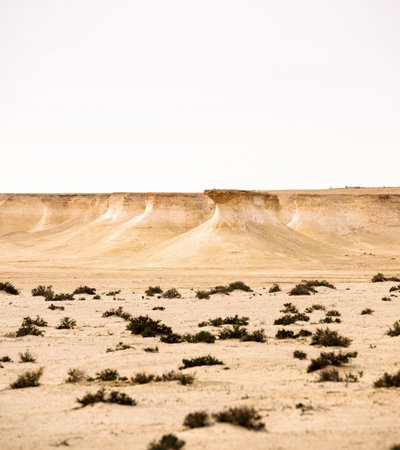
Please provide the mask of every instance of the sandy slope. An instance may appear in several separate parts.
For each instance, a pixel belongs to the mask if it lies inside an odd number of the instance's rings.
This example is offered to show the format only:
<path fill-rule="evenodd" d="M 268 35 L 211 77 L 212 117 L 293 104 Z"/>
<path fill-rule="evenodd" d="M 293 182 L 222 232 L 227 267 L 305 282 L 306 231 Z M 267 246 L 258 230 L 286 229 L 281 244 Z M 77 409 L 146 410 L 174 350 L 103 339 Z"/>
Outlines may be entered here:
<path fill-rule="evenodd" d="M 48 449 L 66 442 L 73 449 L 145 449 L 150 441 L 170 431 L 185 440 L 187 449 L 386 449 L 400 440 L 398 417 L 400 399 L 398 390 L 376 390 L 371 385 L 383 372 L 399 370 L 399 339 L 385 336 L 386 329 L 400 316 L 399 297 L 387 302 L 380 301 L 393 283 L 346 282 L 337 284 L 337 290 L 322 289 L 313 297 L 288 297 L 287 292 L 292 283 L 282 283 L 283 293 L 267 294 L 272 280 L 265 282 L 267 277 L 254 274 L 245 279 L 255 290 L 255 296 L 238 292 L 229 296 L 216 296 L 209 300 L 194 300 L 194 289 L 236 279 L 226 274 L 181 276 L 179 271 L 169 275 L 153 272 L 152 284 L 160 282 L 166 288 L 179 287 L 184 298 L 174 300 L 142 299 L 143 292 L 150 282 L 150 273 L 142 272 L 128 277 L 121 273 L 109 276 L 70 273 L 41 275 L 17 274 L 8 276 L 24 291 L 15 297 L 0 293 L 0 356 L 9 355 L 16 362 L 6 363 L 0 371 L 0 449 Z M 314 303 L 321 303 L 342 313 L 342 324 L 329 326 L 354 339 L 351 348 L 360 354 L 345 370 L 355 373 L 364 371 L 359 383 L 315 383 L 316 374 L 306 374 L 307 362 L 292 359 L 294 349 L 304 350 L 311 357 L 317 356 L 322 349 L 309 346 L 309 338 L 298 341 L 278 341 L 274 337 L 278 327 L 272 324 L 286 301 L 292 301 L 301 310 Z M 76 409 L 75 398 L 98 388 L 96 384 L 69 385 L 63 382 L 69 367 L 80 367 L 92 375 L 105 368 L 114 368 L 127 377 L 139 371 L 158 373 L 179 367 L 183 357 L 199 356 L 209 353 L 221 359 L 227 366 L 190 369 L 197 376 L 193 386 L 182 386 L 174 382 L 118 388 L 137 399 L 137 407 L 105 405 Z M 120 306 L 135 315 L 144 314 L 161 319 L 178 333 L 198 331 L 197 323 L 213 317 L 238 314 L 250 317 L 249 329 L 265 328 L 268 343 L 242 343 L 234 340 L 222 341 L 211 344 L 162 344 L 155 338 L 141 338 L 127 333 L 123 319 L 100 317 L 106 309 Z M 236 405 L 254 406 L 259 410 L 266 425 L 266 432 L 252 432 L 234 426 L 218 424 L 206 429 L 185 430 L 182 424 L 186 414 L 198 410 L 216 411 Z M 57 291 L 70 291 L 82 283 L 95 286 L 100 293 L 112 289 L 123 289 L 117 300 L 105 296 L 97 301 L 87 296 L 85 301 L 63 302 L 65 312 L 47 310 L 48 303 L 39 297 L 31 297 L 30 288 L 45 282 L 52 283 Z M 5 337 L 17 329 L 24 316 L 44 316 L 49 323 L 44 337 Z M 8 386 L 24 369 L 45 367 L 41 387 L 11 391 Z M 76 318 L 79 326 L 73 330 L 55 330 L 55 325 L 66 315 Z M 18 364 L 18 353 L 28 348 L 38 355 L 38 363 Z M 285 327 L 294 330 L 304 328 L 315 331 L 322 314 L 314 311 L 310 323 Z M 133 349 L 110 353 L 105 351 L 120 341 L 131 344 Z M 143 347 L 157 345 L 160 353 L 145 353 Z M 360 311 L 367 306 L 374 309 L 374 315 L 361 316 Z M 294 406 L 300 402 L 313 408 L 303 413 Z M 154 305 L 165 305 L 165 311 L 151 311 Z"/>

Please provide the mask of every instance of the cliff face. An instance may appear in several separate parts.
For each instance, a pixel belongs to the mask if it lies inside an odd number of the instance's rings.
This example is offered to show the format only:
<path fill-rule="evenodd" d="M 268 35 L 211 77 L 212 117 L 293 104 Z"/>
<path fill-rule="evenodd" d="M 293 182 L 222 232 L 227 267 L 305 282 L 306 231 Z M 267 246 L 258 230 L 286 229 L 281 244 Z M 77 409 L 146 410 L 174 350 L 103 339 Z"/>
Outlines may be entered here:
<path fill-rule="evenodd" d="M 371 253 L 392 259 L 398 255 L 400 248 L 400 188 L 384 189 L 349 189 L 318 191 L 270 191 L 207 190 L 204 194 L 145 193 L 83 194 L 44 194 L 30 195 L 0 194 L 0 261 L 61 261 L 65 264 L 121 265 L 131 267 L 155 266 L 160 267 L 268 267 L 280 263 L 295 263 L 330 264 L 333 260 L 339 263 L 347 257 Z"/>

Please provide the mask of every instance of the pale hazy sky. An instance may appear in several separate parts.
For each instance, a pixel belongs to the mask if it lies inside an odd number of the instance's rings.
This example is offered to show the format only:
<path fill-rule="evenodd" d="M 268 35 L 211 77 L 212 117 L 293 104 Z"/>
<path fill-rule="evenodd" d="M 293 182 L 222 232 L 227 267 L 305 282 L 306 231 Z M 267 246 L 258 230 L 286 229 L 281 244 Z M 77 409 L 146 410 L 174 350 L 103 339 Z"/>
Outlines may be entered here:
<path fill-rule="evenodd" d="M 0 192 L 200 191 L 206 188 L 277 189 L 284 188 L 312 188 L 350 185 L 377 186 L 400 186 L 400 0 L 201 0 L 0 0 Z"/>

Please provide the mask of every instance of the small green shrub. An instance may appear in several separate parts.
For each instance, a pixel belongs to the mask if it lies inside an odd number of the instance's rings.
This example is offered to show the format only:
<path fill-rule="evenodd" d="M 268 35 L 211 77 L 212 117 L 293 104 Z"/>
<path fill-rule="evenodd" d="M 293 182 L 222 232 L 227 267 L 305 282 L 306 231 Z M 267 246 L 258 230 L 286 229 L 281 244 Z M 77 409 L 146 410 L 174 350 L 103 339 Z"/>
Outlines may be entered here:
<path fill-rule="evenodd" d="M 261 430 L 265 428 L 265 424 L 261 421 L 261 417 L 257 411 L 253 408 L 245 407 L 234 407 L 223 411 L 213 414 L 213 416 L 217 422 L 228 423 L 233 425 L 240 426 L 252 430 L 257 431 Z"/>
<path fill-rule="evenodd" d="M 29 350 L 24 351 L 26 352 L 20 353 L 19 352 L 20 362 L 22 363 L 35 362 L 37 358 L 37 356 L 29 351 Z"/>
<path fill-rule="evenodd" d="M 180 367 L 180 369 L 184 369 L 193 367 L 202 366 L 221 365 L 225 364 L 223 362 L 210 355 L 199 357 L 188 359 L 184 359 L 182 360 L 183 366 Z"/>
<path fill-rule="evenodd" d="M 19 295 L 20 293 L 20 292 L 12 283 L 8 282 L 0 282 L 0 290 L 12 295 Z"/>
<path fill-rule="evenodd" d="M 136 335 L 140 334 L 144 337 L 153 337 L 159 335 L 167 335 L 172 334 L 172 329 L 164 324 L 159 320 L 154 320 L 147 316 L 139 316 L 130 319 L 127 326 L 127 330 Z"/>
<path fill-rule="evenodd" d="M 40 285 L 39 286 L 33 289 L 32 288 L 31 294 L 32 292 L 32 296 L 42 296 L 46 298 L 44 299 L 52 299 L 54 296 L 54 292 L 51 285 L 50 286 L 46 286 Z"/>
<path fill-rule="evenodd" d="M 32 387 L 36 387 L 40 385 L 39 381 L 43 373 L 43 368 L 39 368 L 38 370 L 27 371 L 22 374 L 18 376 L 17 380 L 10 385 L 11 389 L 15 389 Z"/>
<path fill-rule="evenodd" d="M 177 289 L 173 288 L 172 288 L 163 293 L 162 296 L 163 298 L 172 299 L 176 298 L 180 298 L 182 297 L 180 293 L 179 293 Z"/>
<path fill-rule="evenodd" d="M 53 304 L 52 303 L 49 307 L 48 305 L 48 309 L 51 310 L 63 310 L 61 311 L 65 310 L 65 307 L 63 306 L 57 306 Z"/>
<path fill-rule="evenodd" d="M 61 319 L 60 324 L 55 328 L 58 329 L 72 329 L 76 327 L 76 322 L 74 319 L 67 317 L 65 317 Z"/>
<path fill-rule="evenodd" d="M 374 383 L 374 387 L 377 388 L 385 388 L 396 387 L 400 387 L 400 369 L 398 372 L 392 375 L 388 374 L 389 373 L 384 373 L 384 375 L 376 381 Z"/>
<path fill-rule="evenodd" d="M 196 292 L 196 298 L 201 299 L 210 299 L 210 295 L 207 291 L 201 290 L 197 291 Z"/>
<path fill-rule="evenodd" d="M 307 354 L 305 352 L 297 350 L 296 349 L 293 353 L 293 357 L 296 359 L 298 359 L 303 360 L 307 358 Z"/>
<path fill-rule="evenodd" d="M 65 380 L 66 383 L 78 383 L 83 381 L 86 377 L 86 375 L 85 371 L 78 368 L 72 368 L 68 370 L 67 377 Z"/>
<path fill-rule="evenodd" d="M 390 327 L 386 334 L 392 337 L 400 336 L 400 320 L 399 320 L 395 322 L 391 328 Z"/>
<path fill-rule="evenodd" d="M 163 292 L 163 290 L 158 286 L 152 287 L 150 286 L 145 292 L 146 296 L 150 296 L 151 297 L 158 294 L 162 294 Z"/>
<path fill-rule="evenodd" d="M 200 428 L 205 427 L 210 425 L 210 418 L 208 413 L 204 411 L 198 411 L 193 413 L 189 413 L 185 418 L 183 424 L 186 428 Z"/>
<path fill-rule="evenodd" d="M 136 401 L 126 394 L 118 391 L 112 391 L 106 395 L 105 389 L 100 389 L 94 394 L 89 393 L 80 399 L 78 397 L 77 402 L 80 403 L 83 407 L 100 402 L 105 403 L 113 403 L 123 405 L 132 406 L 136 405 Z"/>
<path fill-rule="evenodd" d="M 337 331 L 331 330 L 328 328 L 322 329 L 318 328 L 312 337 L 311 345 L 317 345 L 329 347 L 332 346 L 343 347 L 347 347 L 351 344 L 352 340 L 349 338 L 341 336 Z"/>
<path fill-rule="evenodd" d="M 96 295 L 96 288 L 92 288 L 85 285 L 86 286 L 80 286 L 74 290 L 72 295 L 86 294 L 91 295 Z"/>
<path fill-rule="evenodd" d="M 321 352 L 320 356 L 316 359 L 312 359 L 310 364 L 307 370 L 309 373 L 314 371 L 319 370 L 328 366 L 341 366 L 344 364 L 348 363 L 349 359 L 357 357 L 357 352 L 350 352 L 344 353 L 340 352 L 336 354 L 333 352 Z"/>
<path fill-rule="evenodd" d="M 269 293 L 273 293 L 280 292 L 281 290 L 281 289 L 279 285 L 280 284 L 274 283 L 270 289 L 269 288 Z"/>
<path fill-rule="evenodd" d="M 179 450 L 185 445 L 185 441 L 182 440 L 172 434 L 165 434 L 167 435 L 163 435 L 159 441 L 155 441 L 149 444 L 148 449 L 149 450 Z"/>

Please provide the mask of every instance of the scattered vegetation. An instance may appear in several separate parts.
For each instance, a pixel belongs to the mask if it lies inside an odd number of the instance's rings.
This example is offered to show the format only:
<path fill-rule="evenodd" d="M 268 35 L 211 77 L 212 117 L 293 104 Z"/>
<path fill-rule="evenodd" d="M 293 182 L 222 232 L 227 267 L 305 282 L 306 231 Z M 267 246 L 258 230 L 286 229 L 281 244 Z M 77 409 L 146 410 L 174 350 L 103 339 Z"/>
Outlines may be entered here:
<path fill-rule="evenodd" d="M 61 311 L 65 310 L 65 307 L 63 306 L 57 306 L 53 304 L 52 303 L 49 307 L 48 305 L 48 309 L 51 310 L 63 310 Z"/>
<path fill-rule="evenodd" d="M 238 325 L 234 325 L 230 328 L 226 327 L 219 331 L 218 336 L 219 340 L 232 339 L 240 339 L 245 336 L 247 333 L 247 329 Z"/>
<path fill-rule="evenodd" d="M 200 428 L 205 427 L 210 425 L 210 418 L 207 412 L 203 411 L 196 411 L 198 412 L 190 413 L 186 416 L 184 420 L 183 425 L 188 428 Z"/>
<path fill-rule="evenodd" d="M 400 320 L 399 320 L 395 322 L 391 328 L 390 327 L 386 334 L 392 337 L 400 336 Z"/>
<path fill-rule="evenodd" d="M 176 344 L 181 343 L 185 340 L 183 338 L 180 334 L 174 333 L 170 333 L 172 334 L 165 335 L 160 337 L 161 342 L 169 344 Z"/>
<path fill-rule="evenodd" d="M 45 300 L 48 301 L 59 301 L 74 300 L 73 294 L 65 293 L 58 293 L 60 294 L 56 294 L 52 297 L 46 297 Z"/>
<path fill-rule="evenodd" d="M 321 352 L 320 356 L 316 359 L 312 359 L 310 364 L 307 370 L 309 373 L 314 371 L 319 370 L 328 366 L 340 366 L 347 363 L 352 358 L 357 358 L 357 352 L 350 352 L 344 353 L 340 352 L 336 354 L 337 353 L 331 352 Z"/>
<path fill-rule="evenodd" d="M 74 319 L 67 317 L 65 317 L 61 319 L 60 324 L 55 328 L 58 329 L 72 329 L 76 327 L 76 322 Z"/>
<path fill-rule="evenodd" d="M 42 296 L 46 298 L 44 299 L 52 299 L 54 296 L 54 292 L 51 285 L 50 286 L 46 286 L 40 285 L 39 286 L 33 289 L 32 288 L 31 294 L 32 292 L 32 296 Z"/>
<path fill-rule="evenodd" d="M 15 389 L 32 387 L 36 387 L 40 385 L 40 379 L 43 373 L 43 368 L 39 368 L 39 369 L 35 371 L 33 370 L 24 372 L 24 373 L 18 376 L 17 380 L 10 385 L 11 389 Z"/>
<path fill-rule="evenodd" d="M 197 291 L 196 292 L 196 298 L 201 299 L 210 299 L 210 295 L 207 291 L 201 290 Z"/>
<path fill-rule="evenodd" d="M 115 347 L 114 349 L 110 348 L 107 348 L 106 352 L 108 353 L 111 352 L 120 351 L 133 348 L 128 344 L 124 344 L 123 342 L 119 342 Z"/>
<path fill-rule="evenodd" d="M 374 312 L 375 311 L 370 308 L 366 308 L 361 311 L 361 315 L 370 315 L 374 313 Z"/>
<path fill-rule="evenodd" d="M 336 289 L 336 287 L 332 284 L 325 280 L 302 280 L 302 283 L 310 287 L 326 287 L 332 289 Z"/>
<path fill-rule="evenodd" d="M 124 393 L 117 391 L 112 391 L 107 394 L 103 388 L 97 391 L 97 392 L 93 394 L 89 393 L 80 399 L 78 397 L 77 402 L 80 403 L 83 407 L 100 402 L 105 403 L 113 403 L 123 405 L 133 406 L 136 405 L 136 401 L 129 396 Z"/>
<path fill-rule="evenodd" d="M 305 309 L 305 313 L 307 313 L 308 314 L 319 310 L 324 311 L 326 309 L 324 305 L 320 304 L 313 304 L 312 306 Z"/>
<path fill-rule="evenodd" d="M 399 285 L 393 286 L 389 289 L 389 292 L 393 292 L 398 291 L 400 290 L 400 283 Z"/>
<path fill-rule="evenodd" d="M 281 290 L 281 289 L 279 285 L 280 284 L 274 283 L 270 289 L 269 288 L 269 293 L 273 293 L 280 292 Z"/>
<path fill-rule="evenodd" d="M 78 383 L 84 381 L 86 378 L 86 374 L 84 370 L 77 368 L 72 368 L 68 370 L 67 377 L 65 380 L 66 383 Z"/>
<path fill-rule="evenodd" d="M 321 382 L 339 382 L 343 381 L 337 369 L 327 369 L 320 372 L 318 381 Z"/>
<path fill-rule="evenodd" d="M 201 366 L 222 365 L 224 364 L 223 361 L 219 360 L 214 357 L 210 355 L 206 355 L 208 356 L 204 356 L 188 359 L 184 359 L 182 360 L 183 366 L 180 367 L 180 369 L 184 369 L 194 367 Z"/>
<path fill-rule="evenodd" d="M 16 337 L 21 337 L 29 335 L 38 336 L 43 336 L 44 332 L 41 330 L 36 326 L 32 324 L 24 324 L 24 321 L 23 323 L 16 333 Z"/>
<path fill-rule="evenodd" d="M 400 369 L 398 372 L 392 375 L 388 374 L 389 373 L 384 373 L 384 375 L 376 381 L 374 383 L 374 387 L 377 388 L 385 388 L 396 387 L 400 387 Z"/>
<path fill-rule="evenodd" d="M 296 349 L 293 353 L 293 357 L 296 359 L 298 359 L 303 360 L 307 358 L 307 354 L 305 352 L 297 350 Z"/>
<path fill-rule="evenodd" d="M 85 285 L 86 286 L 81 286 L 77 288 L 73 291 L 72 295 L 85 294 L 92 295 L 96 295 L 96 289 L 94 288 L 89 287 Z"/>
<path fill-rule="evenodd" d="M 93 380 L 106 382 L 115 381 L 122 379 L 123 379 L 119 374 L 117 370 L 113 369 L 105 369 L 95 374 L 97 375 L 96 376 Z M 91 378 L 90 381 L 92 380 Z"/>
<path fill-rule="evenodd" d="M 312 334 L 309 330 L 301 329 L 298 333 L 294 333 L 294 332 L 290 330 L 281 329 L 279 330 L 278 330 L 275 337 L 278 339 L 298 339 L 296 338 L 311 336 Z"/>
<path fill-rule="evenodd" d="M 152 382 L 164 382 L 177 381 L 183 385 L 187 385 L 192 384 L 194 380 L 194 376 L 174 371 L 170 371 L 160 375 L 148 374 L 144 372 L 138 373 L 132 377 L 130 381 L 134 384 L 146 384 Z"/>
<path fill-rule="evenodd" d="M 0 282 L 0 290 L 12 295 L 19 295 L 20 293 L 20 292 L 12 283 L 8 282 Z"/>
<path fill-rule="evenodd" d="M 151 443 L 148 447 L 148 450 L 179 450 L 185 445 L 185 441 L 182 440 L 172 434 L 165 434 L 167 435 L 163 435 L 159 441 L 155 441 Z"/>
<path fill-rule="evenodd" d="M 289 295 L 292 296 L 311 295 L 311 293 L 316 293 L 317 291 L 316 289 L 311 286 L 308 286 L 304 284 L 299 284 L 297 285 L 289 291 Z"/>
<path fill-rule="evenodd" d="M 400 278 L 398 277 L 385 277 L 382 273 L 378 273 L 372 277 L 371 282 L 375 283 L 378 282 L 383 282 L 387 281 L 400 282 Z"/>
<path fill-rule="evenodd" d="M 162 294 L 163 292 L 163 290 L 158 286 L 152 287 L 150 286 L 145 292 L 146 296 L 150 296 L 151 297 L 158 294 Z"/>
<path fill-rule="evenodd" d="M 214 335 L 211 333 L 207 331 L 200 331 L 200 332 L 193 334 L 185 334 L 183 337 L 184 340 L 190 343 L 197 343 L 201 342 L 208 343 L 214 343 L 216 339 Z"/>
<path fill-rule="evenodd" d="M 295 314 L 299 313 L 299 312 L 296 306 L 289 302 L 284 304 L 284 308 L 281 310 L 279 311 L 286 314 L 291 313 L 291 314 Z"/>
<path fill-rule="evenodd" d="M 265 334 L 263 329 L 258 329 L 260 330 L 256 330 L 250 333 L 246 332 L 246 334 L 245 335 L 241 337 L 241 341 L 244 342 L 249 342 L 249 341 L 262 343 L 266 341 L 266 339 Z"/>
<path fill-rule="evenodd" d="M 139 316 L 130 319 L 126 329 L 133 334 L 139 335 L 139 333 L 143 337 L 154 337 L 158 335 L 168 335 L 172 334 L 172 329 L 164 324 L 159 320 L 154 320 L 147 316 Z"/>
<path fill-rule="evenodd" d="M 311 345 L 318 345 L 328 347 L 334 346 L 341 347 L 347 347 L 351 344 L 352 340 L 349 338 L 341 336 L 337 331 L 326 328 L 324 329 L 318 328 L 312 336 Z"/>
<path fill-rule="evenodd" d="M 117 290 L 113 291 L 109 291 L 107 294 L 106 292 L 106 296 L 115 296 L 121 293 L 121 290 Z"/>
<path fill-rule="evenodd" d="M 44 320 L 44 319 L 37 315 L 35 319 L 32 319 L 32 318 L 28 316 L 23 319 L 22 326 L 26 326 L 35 325 L 39 327 L 47 327 L 48 325 L 47 321 Z"/>
<path fill-rule="evenodd" d="M 35 362 L 37 358 L 37 356 L 29 351 L 29 350 L 24 351 L 26 352 L 20 353 L 19 352 L 20 362 L 22 363 Z"/>
<path fill-rule="evenodd" d="M 162 296 L 163 298 L 172 299 L 176 298 L 180 298 L 182 297 L 180 293 L 179 293 L 177 289 L 173 288 L 172 288 L 163 293 Z"/>
<path fill-rule="evenodd" d="M 122 306 L 119 306 L 119 307 L 115 309 L 113 308 L 104 312 L 102 316 L 104 318 L 108 317 L 115 316 L 119 317 L 127 321 L 131 319 L 132 317 L 133 316 L 129 313 L 125 311 L 124 311 Z"/>
<path fill-rule="evenodd" d="M 213 414 L 213 416 L 217 422 L 228 423 L 233 425 L 240 426 L 252 430 L 257 431 L 261 430 L 265 428 L 265 424 L 261 421 L 261 417 L 257 411 L 253 408 L 245 407 L 233 407 L 221 412 Z"/>
<path fill-rule="evenodd" d="M 249 317 L 240 317 L 237 315 L 233 316 L 229 316 L 223 319 L 220 317 L 214 319 L 210 319 L 207 321 L 201 322 L 197 325 L 200 327 L 209 326 L 219 327 L 223 325 L 239 325 L 241 326 L 248 325 L 249 321 Z"/>
<path fill-rule="evenodd" d="M 286 314 L 280 318 L 279 318 L 274 321 L 274 325 L 288 325 L 296 323 L 298 321 L 309 321 L 310 317 L 303 313 L 299 313 L 295 314 Z"/>

